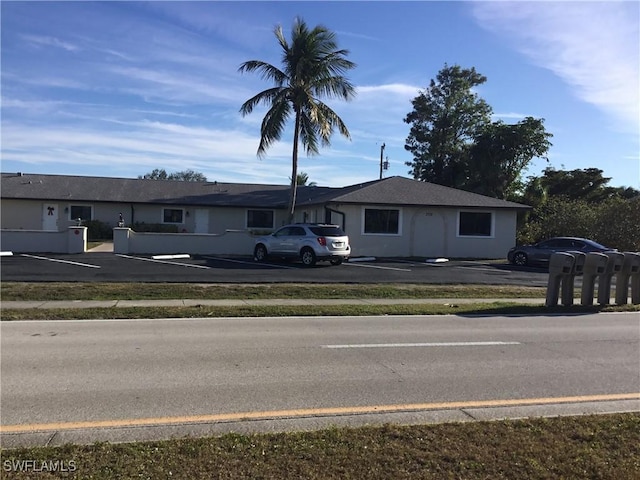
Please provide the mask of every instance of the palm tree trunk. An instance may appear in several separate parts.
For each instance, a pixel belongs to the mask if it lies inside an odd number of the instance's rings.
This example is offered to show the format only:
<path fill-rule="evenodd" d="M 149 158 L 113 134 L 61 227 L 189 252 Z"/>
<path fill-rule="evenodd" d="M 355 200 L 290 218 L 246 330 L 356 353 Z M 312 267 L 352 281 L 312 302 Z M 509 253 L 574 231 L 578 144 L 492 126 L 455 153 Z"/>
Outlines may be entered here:
<path fill-rule="evenodd" d="M 291 185 L 290 196 L 288 211 L 288 223 L 292 223 L 294 218 L 297 192 L 297 173 L 298 151 L 300 120 L 300 114 L 296 110 L 293 144 L 292 163 Z"/>

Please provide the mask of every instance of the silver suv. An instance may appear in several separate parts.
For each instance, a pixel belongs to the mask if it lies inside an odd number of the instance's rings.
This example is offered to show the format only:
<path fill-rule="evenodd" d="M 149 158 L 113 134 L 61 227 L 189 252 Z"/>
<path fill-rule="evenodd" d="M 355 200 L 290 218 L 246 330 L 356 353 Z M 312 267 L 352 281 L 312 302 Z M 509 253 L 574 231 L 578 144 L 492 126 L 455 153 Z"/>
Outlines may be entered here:
<path fill-rule="evenodd" d="M 314 266 L 316 261 L 327 260 L 334 265 L 339 265 L 350 256 L 349 238 L 339 226 L 335 225 L 301 223 L 288 225 L 282 227 L 270 235 L 258 238 L 254 250 L 254 257 L 256 261 L 264 261 L 270 256 L 284 258 L 299 258 L 305 266 Z"/>

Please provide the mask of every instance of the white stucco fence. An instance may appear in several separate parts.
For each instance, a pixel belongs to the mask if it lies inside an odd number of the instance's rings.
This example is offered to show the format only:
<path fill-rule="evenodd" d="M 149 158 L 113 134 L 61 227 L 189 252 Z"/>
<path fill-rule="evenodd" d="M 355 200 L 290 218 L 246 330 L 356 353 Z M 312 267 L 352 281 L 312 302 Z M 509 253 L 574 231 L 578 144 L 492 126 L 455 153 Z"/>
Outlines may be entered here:
<path fill-rule="evenodd" d="M 166 233 L 136 232 L 127 227 L 123 228 L 114 228 L 114 253 L 123 254 L 204 254 L 227 255 L 252 255 L 254 246 L 255 238 L 246 230 L 229 230 L 220 234 Z"/>
<path fill-rule="evenodd" d="M 61 232 L 53 231 L 14 229 L 2 229 L 0 232 L 0 249 L 4 252 L 31 253 L 85 253 L 87 244 L 87 227 L 75 226 Z"/>

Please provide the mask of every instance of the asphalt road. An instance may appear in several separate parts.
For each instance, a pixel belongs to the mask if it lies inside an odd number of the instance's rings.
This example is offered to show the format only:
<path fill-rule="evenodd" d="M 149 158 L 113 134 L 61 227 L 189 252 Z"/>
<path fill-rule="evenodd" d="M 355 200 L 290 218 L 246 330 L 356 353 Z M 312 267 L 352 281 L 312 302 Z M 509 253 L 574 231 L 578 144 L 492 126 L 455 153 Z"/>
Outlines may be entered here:
<path fill-rule="evenodd" d="M 480 316 L 424 316 L 189 319 L 2 322 L 1 327 L 1 401 L 4 445 L 151 438 L 174 435 L 210 433 L 218 428 L 257 428 L 262 420 L 291 422 L 291 428 L 301 428 L 321 418 L 335 425 L 348 417 L 375 423 L 389 421 L 389 415 L 404 415 L 400 421 L 424 421 L 431 411 L 455 413 L 454 419 L 471 419 L 471 410 L 516 407 L 538 408 L 518 415 L 537 414 L 544 405 L 593 401 L 604 399 L 623 401 L 614 408 L 640 410 L 640 320 L 637 313 L 596 315 L 484 317 Z"/>
<path fill-rule="evenodd" d="M 110 253 L 88 253 L 79 255 L 41 254 L 18 254 L 0 257 L 0 280 L 20 282 L 143 282 L 212 283 L 417 283 L 444 284 L 476 284 L 546 286 L 548 281 L 548 272 L 543 269 L 528 267 L 518 267 L 502 263 L 476 261 L 452 261 L 444 263 L 428 263 L 423 259 L 379 259 L 363 262 L 349 262 L 339 266 L 332 266 L 328 263 L 318 263 L 315 267 L 307 268 L 296 262 L 273 262 L 259 263 L 248 257 L 190 256 L 186 258 L 155 258 L 143 255 L 122 255 Z"/>

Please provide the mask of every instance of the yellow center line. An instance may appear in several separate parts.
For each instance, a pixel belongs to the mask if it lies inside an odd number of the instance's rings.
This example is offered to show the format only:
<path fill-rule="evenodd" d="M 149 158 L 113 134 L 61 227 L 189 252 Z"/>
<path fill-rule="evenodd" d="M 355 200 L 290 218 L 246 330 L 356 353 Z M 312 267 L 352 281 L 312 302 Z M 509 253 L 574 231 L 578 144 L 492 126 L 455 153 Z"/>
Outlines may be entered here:
<path fill-rule="evenodd" d="M 0 433 L 21 433 L 42 431 L 102 428 L 120 428 L 142 426 L 154 426 L 178 424 L 213 423 L 252 420 L 261 420 L 341 415 L 375 414 L 414 411 L 431 410 L 521 406 L 627 400 L 640 400 L 640 392 L 636 393 L 592 395 L 586 396 L 554 397 L 523 399 L 511 399 L 476 401 L 429 403 L 405 404 L 369 406 L 339 407 L 244 412 L 203 415 L 128 419 L 30 424 L 4 425 L 0 426 Z"/>

